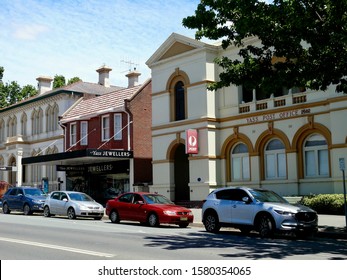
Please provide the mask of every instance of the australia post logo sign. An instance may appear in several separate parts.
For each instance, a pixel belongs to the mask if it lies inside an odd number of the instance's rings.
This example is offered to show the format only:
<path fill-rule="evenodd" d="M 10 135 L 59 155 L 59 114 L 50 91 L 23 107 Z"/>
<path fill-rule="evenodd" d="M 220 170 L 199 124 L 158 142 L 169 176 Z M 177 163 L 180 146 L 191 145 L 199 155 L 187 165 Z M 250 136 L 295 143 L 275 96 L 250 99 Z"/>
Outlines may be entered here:
<path fill-rule="evenodd" d="M 198 152 L 198 133 L 196 129 L 189 129 L 187 130 L 186 131 L 186 154 L 197 154 Z"/>

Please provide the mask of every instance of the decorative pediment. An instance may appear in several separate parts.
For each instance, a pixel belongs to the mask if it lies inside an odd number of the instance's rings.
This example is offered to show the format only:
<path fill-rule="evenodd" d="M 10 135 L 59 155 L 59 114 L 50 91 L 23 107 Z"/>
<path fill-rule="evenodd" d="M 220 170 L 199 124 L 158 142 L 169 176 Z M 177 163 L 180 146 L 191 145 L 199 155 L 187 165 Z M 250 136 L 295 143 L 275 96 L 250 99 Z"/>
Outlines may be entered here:
<path fill-rule="evenodd" d="M 167 39 L 147 61 L 146 63 L 150 68 L 154 64 L 168 58 L 176 56 L 185 53 L 200 49 L 204 49 L 211 48 L 215 49 L 216 46 L 201 42 L 196 40 L 176 33 L 172 33 Z"/>
<path fill-rule="evenodd" d="M 180 42 L 175 42 L 159 59 L 159 61 L 164 59 L 178 55 L 185 52 L 190 51 L 197 48 L 194 47 Z"/>

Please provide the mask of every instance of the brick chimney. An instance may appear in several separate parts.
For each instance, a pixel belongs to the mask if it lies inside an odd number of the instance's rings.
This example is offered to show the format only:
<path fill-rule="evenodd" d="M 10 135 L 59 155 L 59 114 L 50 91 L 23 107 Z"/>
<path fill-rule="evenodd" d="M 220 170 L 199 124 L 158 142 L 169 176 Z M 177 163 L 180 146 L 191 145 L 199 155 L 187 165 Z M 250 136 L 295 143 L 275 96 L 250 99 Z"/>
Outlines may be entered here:
<path fill-rule="evenodd" d="M 99 74 L 99 84 L 104 86 L 106 87 L 110 87 L 109 74 L 110 71 L 112 71 L 112 69 L 104 65 L 98 69 L 96 70 Z"/>
<path fill-rule="evenodd" d="M 142 74 L 138 72 L 137 72 L 135 67 L 134 71 L 129 72 L 126 76 L 128 79 L 128 88 L 134 87 L 134 86 L 138 85 L 138 77 Z"/>
<path fill-rule="evenodd" d="M 54 80 L 50 77 L 45 76 L 41 76 L 36 79 L 38 82 L 38 94 L 40 95 L 50 90 L 51 90 L 51 82 Z"/>

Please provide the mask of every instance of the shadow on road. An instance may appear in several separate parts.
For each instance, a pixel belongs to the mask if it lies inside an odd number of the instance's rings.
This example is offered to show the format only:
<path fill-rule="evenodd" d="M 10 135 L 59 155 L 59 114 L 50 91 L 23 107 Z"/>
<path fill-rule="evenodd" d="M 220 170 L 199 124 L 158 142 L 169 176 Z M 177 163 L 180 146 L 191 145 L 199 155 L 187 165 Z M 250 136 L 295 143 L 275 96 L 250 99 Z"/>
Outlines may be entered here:
<path fill-rule="evenodd" d="M 150 247 L 161 247 L 167 250 L 189 250 L 190 248 L 223 249 L 230 249 L 230 253 L 223 253 L 218 255 L 227 258 L 240 258 L 254 260 L 267 258 L 274 259 L 284 259 L 290 256 L 296 256 L 298 260 L 302 256 L 311 255 L 324 255 L 319 258 L 323 259 L 325 254 L 336 255 L 336 257 L 326 257 L 327 260 L 347 260 L 347 242 L 331 239 L 320 239 L 314 238 L 306 240 L 295 240 L 281 236 L 270 239 L 262 239 L 256 234 L 252 234 L 245 236 L 237 232 L 228 232 L 224 231 L 217 234 L 212 234 L 202 231 L 197 233 L 191 233 L 187 235 L 170 235 L 151 237 L 145 237 L 150 242 L 145 246 Z"/>

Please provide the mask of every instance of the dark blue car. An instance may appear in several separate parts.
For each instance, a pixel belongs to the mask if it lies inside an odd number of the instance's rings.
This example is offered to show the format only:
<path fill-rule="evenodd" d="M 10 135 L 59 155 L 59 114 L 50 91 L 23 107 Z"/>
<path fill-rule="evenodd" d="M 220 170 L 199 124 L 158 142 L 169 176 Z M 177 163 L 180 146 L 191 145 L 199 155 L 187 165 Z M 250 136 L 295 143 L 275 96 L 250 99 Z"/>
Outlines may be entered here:
<path fill-rule="evenodd" d="M 22 211 L 25 215 L 29 215 L 35 212 L 42 212 L 44 203 L 47 196 L 39 189 L 34 187 L 15 187 L 7 190 L 7 191 L 3 196 L 1 200 L 2 202 L 3 214 L 9 214 L 12 210 Z"/>

